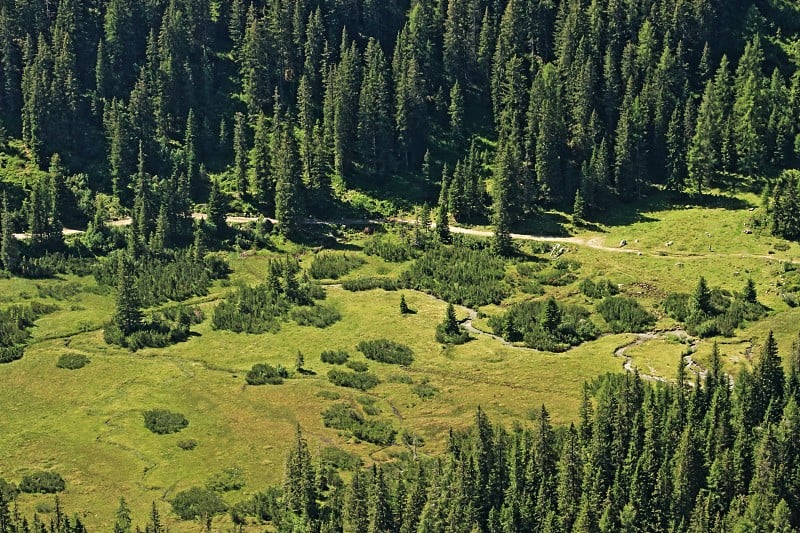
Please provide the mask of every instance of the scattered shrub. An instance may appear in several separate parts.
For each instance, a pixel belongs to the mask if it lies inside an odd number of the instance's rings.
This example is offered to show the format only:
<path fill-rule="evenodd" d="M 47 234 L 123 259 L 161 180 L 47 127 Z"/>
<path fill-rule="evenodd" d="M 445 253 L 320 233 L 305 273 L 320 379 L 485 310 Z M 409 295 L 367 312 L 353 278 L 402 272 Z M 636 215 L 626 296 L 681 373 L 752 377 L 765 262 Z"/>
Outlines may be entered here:
<path fill-rule="evenodd" d="M 612 296 L 604 299 L 597 307 L 598 312 L 600 313 L 609 325 L 614 333 L 631 332 L 635 333 L 647 331 L 655 325 L 656 318 L 645 310 L 637 301 L 631 298 L 620 296 Z"/>
<path fill-rule="evenodd" d="M 235 467 L 225 469 L 212 475 L 206 485 L 208 489 L 218 492 L 226 492 L 238 490 L 245 486 L 244 473 L 240 468 Z"/>
<path fill-rule="evenodd" d="M 593 299 L 598 299 L 605 298 L 616 295 L 619 291 L 617 286 L 607 280 L 601 279 L 596 282 L 589 279 L 585 279 L 580 283 L 579 288 L 580 292 L 586 296 Z"/>
<path fill-rule="evenodd" d="M 177 441 L 177 446 L 183 450 L 188 451 L 193 450 L 197 447 L 198 443 L 195 439 L 185 439 Z"/>
<path fill-rule="evenodd" d="M 316 279 L 337 279 L 343 276 L 362 265 L 366 262 L 363 258 L 353 255 L 330 252 L 321 252 L 315 256 L 309 268 L 309 272 L 310 276 Z"/>
<path fill-rule="evenodd" d="M 147 411 L 143 413 L 146 428 L 152 432 L 161 435 L 175 433 L 180 431 L 188 426 L 189 422 L 182 414 L 162 409 L 156 409 Z"/>
<path fill-rule="evenodd" d="M 87 365 L 90 361 L 88 357 L 82 354 L 62 354 L 55 365 L 59 368 L 72 370 L 76 370 L 82 368 Z"/>
<path fill-rule="evenodd" d="M 40 471 L 23 477 L 19 486 L 20 491 L 26 493 L 30 493 L 51 494 L 63 491 L 65 488 L 65 482 L 59 473 L 54 472 Z"/>
<path fill-rule="evenodd" d="M 373 277 L 361 277 L 347 280 L 342 283 L 342 287 L 346 290 L 353 292 L 374 290 L 375 289 L 381 289 L 387 291 L 396 291 L 399 287 L 398 281 L 392 278 L 386 277 L 377 276 Z"/>
<path fill-rule="evenodd" d="M 411 387 L 411 390 L 418 396 L 422 399 L 426 400 L 434 397 L 438 390 L 436 387 L 427 383 L 421 383 Z"/>
<path fill-rule="evenodd" d="M 313 326 L 321 329 L 329 326 L 341 319 L 341 314 L 335 309 L 329 306 L 319 305 L 298 307 L 291 310 L 290 315 L 292 319 L 300 326 Z"/>
<path fill-rule="evenodd" d="M 359 361 L 349 361 L 344 365 L 356 372 L 366 372 L 369 368 L 367 364 L 363 362 Z"/>
<path fill-rule="evenodd" d="M 505 281 L 505 263 L 488 251 L 471 249 L 461 246 L 437 246 L 425 252 L 401 277 L 401 283 L 406 287 L 429 292 L 446 301 L 471 307 L 476 307 L 492 303 L 497 304 L 510 293 L 509 288 Z"/>
<path fill-rule="evenodd" d="M 490 317 L 489 324 L 495 333 L 510 342 L 524 341 L 527 346 L 543 351 L 560 352 L 587 341 L 595 339 L 600 334 L 589 318 L 589 311 L 579 306 L 559 304 L 553 298 L 546 300 L 540 300 L 517 303 L 508 308 L 505 313 Z"/>
<path fill-rule="evenodd" d="M 347 351 L 341 350 L 333 351 L 335 350 L 326 350 L 321 353 L 320 358 L 323 363 L 340 365 L 346 363 L 350 357 Z"/>
<path fill-rule="evenodd" d="M 176 515 L 183 520 L 206 519 L 225 512 L 228 508 L 218 493 L 206 488 L 194 487 L 177 494 L 171 502 L 172 508 Z"/>
<path fill-rule="evenodd" d="M 350 407 L 346 404 L 337 404 L 332 406 L 322 413 L 324 425 L 331 428 L 349 432 L 355 437 L 361 440 L 372 443 L 386 446 L 393 443 L 396 431 L 390 423 L 378 420 L 366 420 L 355 410 Z"/>
<path fill-rule="evenodd" d="M 338 386 L 363 390 L 368 390 L 373 388 L 378 385 L 379 381 L 376 375 L 368 372 L 351 372 L 333 369 L 328 372 L 328 378 L 331 383 Z"/>
<path fill-rule="evenodd" d="M 374 339 L 376 340 L 362 341 L 357 345 L 357 349 L 362 352 L 367 359 L 390 364 L 396 364 L 404 366 L 410 365 L 413 361 L 413 352 L 408 346 L 386 339 Z"/>
<path fill-rule="evenodd" d="M 337 447 L 330 446 L 322 449 L 320 459 L 323 464 L 327 464 L 339 470 L 349 471 L 353 471 L 359 468 L 363 465 L 363 461 L 356 455 L 348 452 Z"/>
<path fill-rule="evenodd" d="M 392 373 L 387 377 L 387 381 L 390 383 L 413 384 L 414 382 L 413 378 L 410 375 L 406 374 Z"/>
<path fill-rule="evenodd" d="M 381 236 L 375 236 L 366 241 L 363 249 L 364 253 L 371 256 L 375 255 L 388 262 L 403 262 L 413 259 L 416 255 L 415 250 L 409 243 L 399 243 L 386 239 Z"/>
<path fill-rule="evenodd" d="M 337 400 L 341 398 L 341 395 L 334 391 L 322 390 L 317 393 L 318 398 L 319 397 L 329 400 Z"/>
<path fill-rule="evenodd" d="M 0 502 L 11 502 L 18 496 L 19 490 L 15 484 L 4 479 L 0 477 Z"/>
<path fill-rule="evenodd" d="M 255 364 L 247 373 L 246 380 L 249 385 L 257 386 L 269 384 L 274 385 L 282 384 L 284 379 L 289 377 L 288 371 L 280 365 L 273 367 L 268 364 Z"/>

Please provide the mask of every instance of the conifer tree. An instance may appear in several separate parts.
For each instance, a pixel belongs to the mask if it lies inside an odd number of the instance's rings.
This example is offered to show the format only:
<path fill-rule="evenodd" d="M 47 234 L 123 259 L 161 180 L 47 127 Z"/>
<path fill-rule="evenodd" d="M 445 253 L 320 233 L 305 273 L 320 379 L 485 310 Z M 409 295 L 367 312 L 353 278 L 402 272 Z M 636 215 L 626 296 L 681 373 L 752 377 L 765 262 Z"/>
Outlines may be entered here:
<path fill-rule="evenodd" d="M 19 256 L 18 242 L 14 236 L 9 208 L 6 194 L 4 192 L 2 204 L 2 214 L 0 217 L 0 227 L 2 231 L 2 236 L 0 242 L 0 262 L 6 271 L 13 272 L 17 267 Z"/>
<path fill-rule="evenodd" d="M 553 333 L 560 324 L 562 319 L 561 312 L 554 298 L 550 297 L 546 302 L 541 319 L 542 327 L 548 332 Z"/>
<path fill-rule="evenodd" d="M 450 126 L 450 132 L 451 138 L 456 148 L 460 148 L 463 144 L 465 140 L 465 105 L 463 92 L 460 84 L 457 80 L 450 92 L 450 103 L 448 111 Z"/>
<path fill-rule="evenodd" d="M 402 293 L 401 298 L 399 306 L 400 312 L 402 314 L 411 314 L 411 310 L 407 304 L 405 297 Z"/>
<path fill-rule="evenodd" d="M 138 297 L 134 284 L 134 275 L 131 261 L 124 253 L 120 253 L 118 261 L 117 274 L 117 295 L 115 311 L 113 319 L 114 324 L 117 326 L 124 336 L 128 336 L 142 328 L 142 313 L 140 309 Z"/>
<path fill-rule="evenodd" d="M 448 206 L 448 186 L 449 178 L 446 164 L 443 170 L 442 182 L 438 204 L 436 223 L 436 234 L 439 241 L 444 244 L 450 244 L 453 240 L 450 232 L 450 228 Z"/>
<path fill-rule="evenodd" d="M 391 106 L 389 96 L 389 83 L 387 63 L 381 45 L 374 39 L 369 40 L 365 53 L 364 74 L 358 104 L 358 135 L 359 159 L 362 167 L 369 174 L 381 174 L 386 171 L 391 160 L 392 143 L 393 139 Z"/>
<path fill-rule="evenodd" d="M 224 194 L 221 190 L 217 180 L 212 180 L 211 189 L 207 206 L 207 210 L 208 220 L 218 235 L 223 235 L 227 230 L 227 223 L 226 219 L 228 207 Z"/>
<path fill-rule="evenodd" d="M 719 121 L 715 108 L 713 84 L 709 79 L 706 86 L 700 106 L 698 110 L 697 123 L 695 133 L 690 142 L 687 154 L 688 177 L 697 195 L 702 196 L 704 187 L 710 182 L 718 163 L 718 156 L 716 152 L 717 140 L 719 133 L 715 128 Z"/>
<path fill-rule="evenodd" d="M 307 442 L 299 426 L 296 429 L 294 445 L 287 458 L 286 465 L 286 471 L 284 488 L 285 492 L 285 505 L 298 516 L 303 516 L 314 519 L 318 516 L 317 494 L 315 483 L 315 470 L 312 464 Z"/>
<path fill-rule="evenodd" d="M 271 146 L 270 128 L 268 127 L 266 115 L 260 112 L 256 122 L 254 137 L 252 180 L 250 187 L 257 199 L 267 206 L 267 212 L 271 212 L 274 202 L 274 186 L 271 174 L 271 160 L 270 156 Z"/>
<path fill-rule="evenodd" d="M 302 214 L 302 187 L 297 150 L 293 134 L 284 130 L 278 152 L 273 154 L 273 175 L 276 181 L 275 198 L 275 211 L 278 230 L 285 235 L 290 236 L 297 232 Z"/>
<path fill-rule="evenodd" d="M 247 177 L 248 163 L 248 155 L 249 151 L 247 145 L 245 116 L 241 113 L 236 113 L 235 117 L 233 145 L 234 157 L 234 165 L 233 172 L 237 191 L 243 199 L 248 193 L 248 181 Z"/>

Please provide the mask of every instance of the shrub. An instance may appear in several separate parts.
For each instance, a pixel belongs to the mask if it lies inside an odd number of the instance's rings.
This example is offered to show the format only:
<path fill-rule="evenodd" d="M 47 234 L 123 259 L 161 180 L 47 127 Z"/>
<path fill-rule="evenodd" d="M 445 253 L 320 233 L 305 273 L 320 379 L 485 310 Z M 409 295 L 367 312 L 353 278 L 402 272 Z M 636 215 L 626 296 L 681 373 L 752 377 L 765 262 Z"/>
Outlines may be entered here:
<path fill-rule="evenodd" d="M 523 341 L 529 347 L 544 351 L 559 352 L 596 338 L 600 334 L 589 318 L 589 312 L 581 306 L 559 304 L 553 300 L 549 300 L 539 300 L 517 303 L 508 308 L 505 313 L 490 317 L 489 324 L 495 333 L 510 342 Z"/>
<path fill-rule="evenodd" d="M 393 242 L 380 236 L 375 236 L 366 241 L 363 249 L 364 253 L 371 256 L 375 255 L 388 262 L 402 262 L 410 260 L 415 257 L 415 250 L 410 244 Z"/>
<path fill-rule="evenodd" d="M 347 280 L 342 283 L 342 287 L 346 290 L 353 292 L 373 290 L 376 289 L 382 289 L 386 291 L 396 291 L 399 286 L 397 280 L 387 277 L 376 276 L 374 277 L 363 277 Z"/>
<path fill-rule="evenodd" d="M 356 372 L 364 372 L 368 371 L 369 366 L 365 363 L 360 361 L 348 361 L 346 364 L 347 367 Z"/>
<path fill-rule="evenodd" d="M 161 435 L 174 433 L 178 432 L 187 427 L 189 423 L 185 416 L 181 414 L 162 409 L 156 409 L 147 411 L 143 413 L 146 428 L 152 432 Z"/>
<path fill-rule="evenodd" d="M 255 364 L 247 373 L 246 380 L 249 385 L 257 386 L 269 384 L 274 385 L 282 384 L 284 379 L 288 378 L 289 374 L 287 370 L 281 366 L 273 367 L 268 364 Z"/>
<path fill-rule="evenodd" d="M 597 307 L 597 309 L 609 325 L 614 333 L 631 332 L 637 333 L 646 331 L 652 328 L 655 324 L 656 318 L 645 310 L 637 301 L 631 298 L 620 296 L 612 296 L 604 299 Z"/>
<path fill-rule="evenodd" d="M 412 377 L 407 374 L 393 373 L 387 377 L 387 382 L 392 383 L 413 384 L 414 382 Z"/>
<path fill-rule="evenodd" d="M 363 258 L 357 256 L 330 252 L 322 252 L 315 256 L 308 270 L 311 277 L 317 279 L 337 279 L 362 265 L 366 262 Z"/>
<path fill-rule="evenodd" d="M 423 400 L 433 398 L 438 391 L 436 387 L 427 383 L 421 383 L 411 387 L 412 391 Z"/>
<path fill-rule="evenodd" d="M 586 296 L 593 299 L 598 299 L 616 295 L 619 291 L 617 286 L 607 280 L 601 279 L 596 282 L 589 279 L 584 279 L 579 285 L 580 292 Z"/>
<path fill-rule="evenodd" d="M 206 519 L 219 514 L 224 513 L 228 508 L 218 493 L 209 489 L 197 487 L 193 487 L 185 491 L 179 492 L 171 502 L 172 508 L 176 515 L 183 520 Z"/>
<path fill-rule="evenodd" d="M 384 363 L 408 366 L 413 362 L 413 352 L 408 346 L 386 339 L 375 339 L 377 340 L 363 341 L 357 345 L 357 349 L 362 352 L 367 359 L 373 360 Z"/>
<path fill-rule="evenodd" d="M 226 492 L 238 490 L 245 486 L 245 481 L 243 472 L 240 468 L 234 467 L 225 469 L 212 475 L 207 483 L 207 488 L 217 492 Z"/>
<path fill-rule="evenodd" d="M 72 370 L 76 370 L 82 368 L 87 365 L 90 361 L 88 357 L 82 354 L 62 354 L 55 365 L 59 368 Z"/>
<path fill-rule="evenodd" d="M 317 393 L 318 398 L 319 397 L 329 400 L 337 400 L 341 398 L 341 395 L 334 391 L 322 390 Z"/>
<path fill-rule="evenodd" d="M 379 381 L 376 375 L 368 372 L 350 372 L 333 369 L 328 372 L 328 378 L 331 383 L 338 386 L 363 390 L 368 390 L 373 388 L 378 385 Z"/>
<path fill-rule="evenodd" d="M 19 486 L 20 492 L 30 493 L 51 494 L 63 491 L 65 488 L 65 482 L 59 474 L 54 472 L 40 471 L 24 476 Z"/>
<path fill-rule="evenodd" d="M 476 307 L 492 303 L 498 304 L 511 292 L 505 281 L 505 263 L 488 251 L 471 249 L 461 246 L 437 246 L 425 252 L 401 277 L 401 283 L 406 287 L 429 292 L 446 301 L 471 307 Z"/>
<path fill-rule="evenodd" d="M 12 346 L 10 347 L 0 347 L 0 363 L 7 363 L 12 362 L 18 360 L 22 358 L 24 354 L 24 346 Z"/>
<path fill-rule="evenodd" d="M 326 350 L 321 353 L 320 358 L 323 363 L 334 364 L 339 365 L 343 364 L 347 362 L 349 358 L 348 352 L 341 350 L 333 351 L 335 350 Z"/>
<path fill-rule="evenodd" d="M 14 500 L 18 495 L 19 491 L 16 485 L 12 482 L 7 481 L 0 477 L 0 502 L 10 502 Z"/>
<path fill-rule="evenodd" d="M 378 420 L 366 420 L 355 410 L 345 404 L 337 404 L 332 406 L 322 413 L 324 425 L 331 428 L 349 432 L 355 437 L 361 440 L 385 446 L 393 443 L 396 432 L 390 423 Z"/>
<path fill-rule="evenodd" d="M 290 315 L 293 320 L 300 326 L 313 326 L 321 329 L 329 326 L 341 319 L 341 314 L 335 309 L 329 306 L 317 305 L 311 306 L 297 307 L 291 310 Z"/>
<path fill-rule="evenodd" d="M 193 450 L 197 447 L 198 443 L 195 439 L 185 439 L 177 441 L 177 446 L 183 450 L 188 451 Z"/>
<path fill-rule="evenodd" d="M 684 322 L 690 314 L 689 305 L 691 296 L 686 293 L 669 293 L 662 304 L 665 313 L 672 318 L 680 322 Z"/>

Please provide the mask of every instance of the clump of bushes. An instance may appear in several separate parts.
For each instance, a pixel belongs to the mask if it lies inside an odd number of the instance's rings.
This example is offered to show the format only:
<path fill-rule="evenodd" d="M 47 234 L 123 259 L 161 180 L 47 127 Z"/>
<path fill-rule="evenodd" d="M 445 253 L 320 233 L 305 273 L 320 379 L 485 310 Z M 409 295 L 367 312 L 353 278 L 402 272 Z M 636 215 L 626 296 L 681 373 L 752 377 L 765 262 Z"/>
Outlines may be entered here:
<path fill-rule="evenodd" d="M 446 316 L 443 322 L 437 326 L 436 335 L 437 342 L 444 344 L 452 344 L 456 345 L 465 343 L 470 339 L 469 334 L 461 328 L 456 319 L 455 312 L 453 305 L 449 304 L 446 312 Z"/>
<path fill-rule="evenodd" d="M 584 279 L 579 285 L 580 292 L 589 298 L 596 299 L 606 298 L 612 296 L 617 295 L 619 291 L 617 286 L 608 280 L 602 279 L 598 280 L 595 282 L 590 279 Z"/>
<path fill-rule="evenodd" d="M 316 279 L 337 279 L 343 276 L 362 265 L 366 262 L 363 258 L 353 255 L 330 252 L 321 252 L 315 256 L 309 268 L 309 272 L 310 276 Z"/>
<path fill-rule="evenodd" d="M 353 471 L 359 468 L 363 465 L 363 461 L 356 455 L 348 452 L 337 447 L 330 446 L 322 449 L 320 459 L 323 464 L 329 465 L 339 470 L 349 471 Z"/>
<path fill-rule="evenodd" d="M 290 313 L 291 319 L 301 326 L 310 326 L 322 329 L 331 325 L 341 319 L 341 314 L 333 307 L 322 305 L 315 305 L 308 307 L 297 307 L 292 309 Z"/>
<path fill-rule="evenodd" d="M 340 350 L 326 350 L 321 353 L 320 358 L 323 363 L 340 365 L 344 364 L 348 361 L 349 357 L 348 351 Z"/>
<path fill-rule="evenodd" d="M 183 520 L 208 519 L 216 515 L 224 513 L 227 509 L 227 506 L 218 493 L 210 489 L 198 487 L 193 487 L 189 489 L 178 493 L 171 502 L 172 508 L 176 515 Z"/>
<path fill-rule="evenodd" d="M 238 490 L 244 487 L 245 485 L 244 473 L 240 468 L 234 467 L 225 469 L 212 475 L 206 485 L 208 489 L 218 492 L 226 492 Z"/>
<path fill-rule="evenodd" d="M 398 281 L 392 278 L 381 276 L 376 276 L 372 277 L 361 277 L 347 280 L 342 283 L 342 287 L 346 290 L 353 292 L 373 290 L 376 289 L 382 289 L 386 291 L 396 291 L 399 287 Z"/>
<path fill-rule="evenodd" d="M 29 328 L 34 325 L 35 320 L 41 316 L 55 311 L 58 307 L 35 301 L 29 304 L 21 305 L 13 305 L 4 310 L 0 310 L 0 363 L 8 363 L 22 358 L 24 354 L 25 344 L 30 336 Z"/>
<path fill-rule="evenodd" d="M 198 443 L 195 439 L 182 439 L 177 442 L 177 446 L 183 450 L 188 451 L 194 450 L 197 447 Z"/>
<path fill-rule="evenodd" d="M 392 444 L 396 435 L 396 431 L 390 423 L 379 420 L 367 420 L 357 411 L 346 404 L 340 403 L 332 406 L 322 413 L 324 425 L 331 428 L 350 432 L 354 437 L 363 441 L 385 446 Z"/>
<path fill-rule="evenodd" d="M 257 386 L 269 384 L 274 385 L 282 384 L 284 380 L 289 377 L 288 371 L 280 365 L 274 367 L 268 364 L 255 364 L 247 373 L 246 380 L 249 385 Z"/>
<path fill-rule="evenodd" d="M 406 287 L 431 293 L 443 300 L 472 307 L 499 303 L 511 292 L 505 280 L 505 262 L 486 250 L 471 249 L 464 246 L 435 246 L 427 251 L 411 265 L 409 269 L 401 276 L 401 284 Z"/>
<path fill-rule="evenodd" d="M 434 397 L 438 390 L 435 386 L 428 384 L 430 383 L 424 382 L 426 383 L 420 383 L 412 386 L 411 389 L 414 393 L 422 399 L 426 400 Z"/>
<path fill-rule="evenodd" d="M 379 381 L 376 375 L 368 372 L 350 372 L 336 369 L 332 369 L 327 374 L 329 381 L 335 385 L 343 387 L 352 388 L 362 390 L 368 390 L 373 388 L 378 385 Z"/>
<path fill-rule="evenodd" d="M 597 306 L 597 310 L 608 324 L 614 333 L 631 332 L 636 333 L 648 331 L 656 324 L 656 317 L 649 313 L 634 299 L 622 296 L 612 296 L 606 298 Z"/>
<path fill-rule="evenodd" d="M 160 435 L 176 433 L 187 427 L 190 423 L 183 414 L 178 413 L 163 409 L 156 409 L 143 412 L 145 427 L 152 432 Z"/>
<path fill-rule="evenodd" d="M 59 368 L 72 370 L 76 370 L 82 368 L 87 365 L 90 361 L 88 357 L 82 354 L 62 354 L 55 365 Z"/>
<path fill-rule="evenodd" d="M 55 472 L 44 471 L 40 471 L 24 476 L 19 484 L 19 491 L 26 493 L 53 494 L 65 490 L 65 482 L 61 475 Z"/>
<path fill-rule="evenodd" d="M 589 312 L 581 306 L 558 304 L 553 297 L 549 299 L 523 302 L 512 305 L 505 313 L 490 317 L 489 324 L 495 333 L 510 342 L 522 341 L 529 347 L 544 351 L 561 352 L 587 341 L 596 339 L 599 334 L 597 328 L 589 318 Z"/>
<path fill-rule="evenodd" d="M 356 372 L 364 372 L 368 371 L 369 366 L 365 363 L 360 361 L 348 361 L 345 365 L 352 370 Z"/>
<path fill-rule="evenodd" d="M 374 339 L 376 340 L 362 341 L 357 345 L 357 349 L 363 353 L 366 358 L 372 360 L 384 363 L 406 366 L 410 365 L 413 361 L 413 351 L 408 346 L 386 339 Z"/>
<path fill-rule="evenodd" d="M 378 235 L 371 238 L 365 243 L 363 250 L 367 255 L 373 256 L 377 256 L 386 261 L 391 262 L 402 262 L 412 260 L 416 255 L 416 251 L 409 243 L 399 242 L 395 242 Z"/>

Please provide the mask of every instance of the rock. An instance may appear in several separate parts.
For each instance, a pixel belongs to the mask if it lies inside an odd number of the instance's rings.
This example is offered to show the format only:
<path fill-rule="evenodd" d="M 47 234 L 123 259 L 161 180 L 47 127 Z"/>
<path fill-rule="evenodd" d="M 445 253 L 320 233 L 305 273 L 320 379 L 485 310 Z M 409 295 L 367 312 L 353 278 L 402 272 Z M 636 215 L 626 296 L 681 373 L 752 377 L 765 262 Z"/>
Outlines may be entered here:
<path fill-rule="evenodd" d="M 623 239 L 622 241 L 621 239 L 619 246 L 620 248 L 623 247 L 627 246 L 628 243 L 627 240 Z"/>
<path fill-rule="evenodd" d="M 674 243 L 674 241 L 669 241 L 664 244 L 668 247 L 671 247 Z"/>
<path fill-rule="evenodd" d="M 682 263 L 678 263 L 675 265 L 679 268 L 683 268 L 684 266 L 684 264 Z"/>
<path fill-rule="evenodd" d="M 747 228 L 745 229 L 744 229 L 743 233 L 749 235 L 753 233 L 753 231 L 751 229 Z"/>

